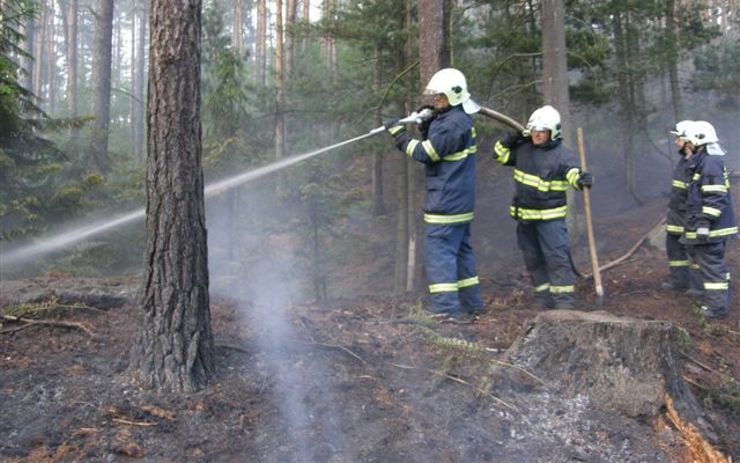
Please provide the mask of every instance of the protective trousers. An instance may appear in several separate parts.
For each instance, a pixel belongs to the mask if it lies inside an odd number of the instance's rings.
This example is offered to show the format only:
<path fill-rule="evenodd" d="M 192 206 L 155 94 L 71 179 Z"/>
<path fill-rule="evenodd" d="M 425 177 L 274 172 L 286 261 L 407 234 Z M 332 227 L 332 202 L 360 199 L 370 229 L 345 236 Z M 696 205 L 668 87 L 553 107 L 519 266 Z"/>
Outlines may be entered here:
<path fill-rule="evenodd" d="M 730 300 L 730 277 L 725 262 L 725 256 L 726 240 L 687 246 L 687 251 L 692 262 L 698 265 L 704 292 L 702 303 L 709 311 L 716 315 L 726 314 L 729 308 Z"/>
<path fill-rule="evenodd" d="M 517 235 L 518 245 L 523 255 L 525 266 L 530 274 L 536 298 L 542 300 L 549 295 L 556 308 L 572 308 L 574 303 L 575 283 L 575 277 L 569 257 L 569 242 L 566 224 L 564 218 L 544 221 L 519 221 L 517 228 Z"/>
<path fill-rule="evenodd" d="M 690 263 L 685 245 L 679 242 L 682 234 L 666 233 L 666 249 L 668 260 L 672 285 L 674 289 L 681 290 L 689 289 L 690 285 L 690 275 L 689 271 Z"/>
<path fill-rule="evenodd" d="M 425 225 L 424 253 L 425 267 L 432 303 L 431 311 L 437 313 L 447 313 L 451 315 L 456 315 L 464 312 L 469 313 L 480 313 L 484 310 L 480 292 L 480 283 L 476 271 L 476 264 L 470 241 L 470 223 L 452 225 Z"/>

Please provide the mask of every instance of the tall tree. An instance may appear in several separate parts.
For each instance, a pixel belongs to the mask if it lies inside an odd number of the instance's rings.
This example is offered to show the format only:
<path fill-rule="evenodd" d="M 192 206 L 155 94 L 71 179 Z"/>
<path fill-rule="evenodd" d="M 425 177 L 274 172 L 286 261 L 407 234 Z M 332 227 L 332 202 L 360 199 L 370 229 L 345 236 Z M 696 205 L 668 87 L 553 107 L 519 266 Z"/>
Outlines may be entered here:
<path fill-rule="evenodd" d="M 244 39 L 244 16 L 243 12 L 244 8 L 243 0 L 234 0 L 234 12 L 233 23 L 232 44 L 232 48 L 237 51 L 239 57 L 243 57 L 245 44 Z"/>
<path fill-rule="evenodd" d="M 264 86 L 266 77 L 266 68 L 267 62 L 266 58 L 267 28 L 267 7 L 266 0 L 257 0 L 257 38 L 255 58 L 256 81 Z"/>
<path fill-rule="evenodd" d="M 133 113 L 133 137 L 135 160 L 144 161 L 146 147 L 145 132 L 145 93 L 144 91 L 146 79 L 145 73 L 146 65 L 146 51 L 148 15 L 148 0 L 138 0 L 138 13 L 135 61 L 135 75 L 133 92 L 135 100 L 135 105 Z"/>
<path fill-rule="evenodd" d="M 142 317 L 137 338 L 130 355 L 130 370 L 144 386 L 177 391 L 195 391 L 206 385 L 215 372 L 214 350 L 209 303 L 209 285 L 204 204 L 204 186 L 201 162 L 200 77 L 201 31 L 201 0 L 174 2 L 167 0 L 151 0 L 151 36 L 148 110 L 147 211 L 147 235 L 145 275 L 141 299 Z"/>
<path fill-rule="evenodd" d="M 275 106 L 276 110 L 275 127 L 275 155 L 278 160 L 284 157 L 286 149 L 285 142 L 285 118 L 284 113 L 285 99 L 284 44 L 283 8 L 283 4 L 282 0 L 275 0 L 275 41 L 274 45 L 275 55 L 274 73 L 276 97 Z"/>
<path fill-rule="evenodd" d="M 59 3 L 62 10 L 62 17 L 64 30 L 67 68 L 67 85 L 66 90 L 68 117 L 75 118 L 78 116 L 78 93 L 77 89 L 78 61 L 78 19 L 77 21 L 79 6 L 78 0 L 60 0 Z M 70 152 L 76 152 L 79 134 L 79 130 L 75 123 L 70 128 Z"/>
<path fill-rule="evenodd" d="M 95 119 L 92 126 L 89 149 L 89 157 L 97 171 L 103 175 L 107 174 L 109 169 L 108 146 L 110 119 L 112 47 L 113 17 L 114 7 L 113 0 L 100 0 L 95 3 L 95 8 L 93 12 L 95 20 L 95 35 L 93 43 L 93 61 L 91 82 L 93 86 L 92 105 L 92 113 Z"/>

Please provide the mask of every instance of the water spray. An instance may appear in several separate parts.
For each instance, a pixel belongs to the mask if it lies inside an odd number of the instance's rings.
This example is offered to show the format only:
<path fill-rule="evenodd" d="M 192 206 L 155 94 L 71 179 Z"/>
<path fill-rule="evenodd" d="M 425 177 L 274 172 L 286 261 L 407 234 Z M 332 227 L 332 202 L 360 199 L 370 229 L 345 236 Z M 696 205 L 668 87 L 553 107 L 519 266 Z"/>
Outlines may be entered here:
<path fill-rule="evenodd" d="M 79 227 L 73 229 L 16 249 L 0 255 L 0 267 L 20 264 L 75 243 L 87 238 L 145 217 L 145 208 L 141 209 L 109 219 Z M 386 126 L 380 126 L 362 135 L 325 147 L 306 153 L 278 161 L 265 166 L 236 175 L 206 186 L 203 193 L 206 198 L 216 195 L 240 185 L 306 160 L 316 156 L 365 139 L 385 131 Z M 432 110 L 425 109 L 420 112 L 415 112 L 397 122 L 403 124 L 420 124 L 432 116 Z"/>

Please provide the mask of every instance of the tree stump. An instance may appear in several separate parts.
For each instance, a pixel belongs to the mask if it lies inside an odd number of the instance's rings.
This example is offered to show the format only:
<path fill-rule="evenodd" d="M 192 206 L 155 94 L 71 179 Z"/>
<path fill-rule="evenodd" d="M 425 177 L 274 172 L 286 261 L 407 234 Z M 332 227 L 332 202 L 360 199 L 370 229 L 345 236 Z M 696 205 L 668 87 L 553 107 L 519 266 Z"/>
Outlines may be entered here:
<path fill-rule="evenodd" d="M 589 397 L 594 407 L 609 413 L 617 413 L 630 417 L 654 417 L 664 408 L 666 393 L 672 398 L 677 409 L 685 418 L 695 421 L 700 418 L 701 408 L 680 376 L 680 360 L 677 350 L 685 335 L 669 322 L 640 320 L 614 316 L 604 312 L 583 312 L 554 310 L 542 313 L 534 321 L 528 332 L 511 346 L 507 354 L 512 363 L 527 370 L 548 383 L 553 391 L 566 396 L 585 395 Z"/>

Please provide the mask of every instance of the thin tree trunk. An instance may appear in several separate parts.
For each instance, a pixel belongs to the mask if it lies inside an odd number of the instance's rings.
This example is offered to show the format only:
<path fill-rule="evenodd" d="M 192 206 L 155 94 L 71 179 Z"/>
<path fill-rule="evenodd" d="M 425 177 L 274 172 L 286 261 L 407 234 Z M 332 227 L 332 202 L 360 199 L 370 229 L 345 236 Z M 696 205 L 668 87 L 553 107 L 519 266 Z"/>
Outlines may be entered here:
<path fill-rule="evenodd" d="M 67 69 L 67 105 L 68 117 L 73 118 L 78 118 L 77 74 L 78 70 L 77 40 L 78 32 L 77 20 L 78 10 L 78 0 L 60 0 L 59 4 L 62 11 L 63 25 L 65 33 L 65 38 Z M 70 128 L 69 134 L 70 138 L 69 146 L 72 153 L 76 153 L 79 140 L 79 128 L 73 124 Z"/>
<path fill-rule="evenodd" d="M 276 13 L 275 22 L 275 65 L 275 70 L 274 74 L 276 94 L 276 109 L 275 132 L 275 149 L 276 159 L 281 160 L 285 155 L 285 120 L 283 112 L 285 103 L 284 74 L 283 35 L 283 27 L 282 0 L 275 0 L 275 9 Z"/>
<path fill-rule="evenodd" d="M 302 20 L 306 26 L 310 21 L 310 0 L 303 0 L 302 16 Z M 306 35 L 304 35 L 301 46 L 302 52 L 306 52 L 308 45 L 308 39 Z"/>
<path fill-rule="evenodd" d="M 626 43 L 625 32 L 622 13 L 616 13 L 612 20 L 615 37 L 615 52 L 617 64 L 617 76 L 618 90 L 624 134 L 622 147 L 625 158 L 625 173 L 628 192 L 637 203 L 642 204 L 637 192 L 635 165 L 635 153 L 634 138 L 635 128 L 634 117 L 635 111 L 632 99 L 633 92 L 630 83 L 631 77 L 628 73 L 629 65 L 627 55 L 628 47 Z"/>
<path fill-rule="evenodd" d="M 146 76 L 145 67 L 147 62 L 146 55 L 147 30 L 148 16 L 148 4 L 147 0 L 139 0 L 139 12 L 136 63 L 136 85 L 134 89 L 134 93 L 136 100 L 135 113 L 134 134 L 135 158 L 141 162 L 145 161 L 146 142 L 145 137 L 145 93 L 144 89 L 146 80 Z"/>
<path fill-rule="evenodd" d="M 174 2 L 167 0 L 151 0 L 151 37 L 148 112 L 147 211 L 147 235 L 145 275 L 141 298 L 142 316 L 136 341 L 131 349 L 129 370 L 143 386 L 163 390 L 192 392 L 204 387 L 215 374 L 214 348 L 209 305 L 209 284 L 204 203 L 200 109 L 201 0 Z"/>
<path fill-rule="evenodd" d="M 34 55 L 33 92 L 39 100 L 45 100 L 45 96 L 42 92 L 43 88 L 43 83 L 46 77 L 45 68 L 42 66 L 46 59 L 46 51 L 47 53 L 46 41 L 49 40 L 48 35 L 48 4 L 44 0 L 41 4 L 42 12 L 38 23 L 41 27 L 36 37 L 33 55 Z"/>
<path fill-rule="evenodd" d="M 266 0 L 257 0 L 257 8 L 258 12 L 257 25 L 257 29 L 256 66 L 255 65 L 257 82 L 264 86 L 266 82 L 266 49 L 267 27 L 267 11 Z"/>
<path fill-rule="evenodd" d="M 93 90 L 92 113 L 95 118 L 92 128 L 89 156 L 93 164 L 99 173 L 106 175 L 109 169 L 108 148 L 108 133 L 110 122 L 110 112 L 112 49 L 113 0 L 99 0 L 94 14 L 96 23 L 93 50 L 92 80 Z"/>
<path fill-rule="evenodd" d="M 284 35 L 285 42 L 284 49 L 284 73 L 287 79 L 290 77 L 292 71 L 294 55 L 294 34 L 292 29 L 296 22 L 297 10 L 297 0 L 287 0 L 286 9 L 286 17 Z"/>
<path fill-rule="evenodd" d="M 372 178 L 373 196 L 373 204 L 372 213 L 374 217 L 385 215 L 383 181 L 383 150 L 379 148 L 373 157 L 373 174 Z M 373 69 L 373 91 L 376 96 L 380 96 L 381 92 L 382 56 L 382 52 L 380 46 L 376 45 L 374 52 Z M 383 124 L 381 107 L 379 104 L 374 113 L 375 122 L 375 126 L 379 126 Z"/>
<path fill-rule="evenodd" d="M 233 25 L 232 46 L 241 58 L 244 54 L 244 25 L 243 4 L 243 0 L 234 0 L 234 20 Z"/>
<path fill-rule="evenodd" d="M 130 124 L 130 134 L 132 143 L 131 148 L 132 159 L 139 161 L 135 139 L 137 122 L 136 117 L 137 104 L 135 95 L 136 91 L 137 81 L 136 68 L 137 58 L 136 54 L 137 50 L 137 9 L 139 6 L 137 0 L 131 0 L 131 6 L 130 17 L 131 21 L 130 50 L 131 57 L 130 68 L 130 79 L 131 83 L 129 100 Z"/>
<path fill-rule="evenodd" d="M 30 91 L 33 91 L 35 79 L 35 63 L 33 58 L 35 53 L 36 23 L 34 18 L 28 18 L 25 27 L 25 33 L 26 37 L 25 50 L 29 56 L 24 59 L 24 68 L 26 72 L 23 87 Z"/>
<path fill-rule="evenodd" d="M 47 30 L 48 32 L 46 44 L 47 49 L 46 54 L 47 58 L 46 67 L 47 102 L 46 107 L 49 114 L 54 114 L 56 107 L 57 90 L 56 79 L 57 72 L 56 67 L 56 31 L 55 22 L 56 16 L 55 11 L 56 9 L 54 0 L 49 0 L 48 6 L 49 10 L 47 18 Z"/>
<path fill-rule="evenodd" d="M 558 110 L 561 116 L 561 130 L 563 134 L 564 144 L 574 148 L 575 132 L 572 122 L 570 110 L 569 85 L 567 66 L 567 52 L 565 36 L 565 9 L 564 0 L 542 0 L 541 5 L 542 37 L 543 66 L 542 87 L 544 102 L 550 104 Z M 578 228 L 576 200 L 574 192 L 570 189 L 567 193 L 568 205 L 567 224 L 571 241 L 578 242 L 580 232 Z"/>
<path fill-rule="evenodd" d="M 679 79 L 676 25 L 675 0 L 666 0 L 665 7 L 665 19 L 666 23 L 665 36 L 665 46 L 667 47 L 668 59 L 668 70 L 672 103 L 675 120 L 679 121 L 684 119 L 684 111 Z"/>

